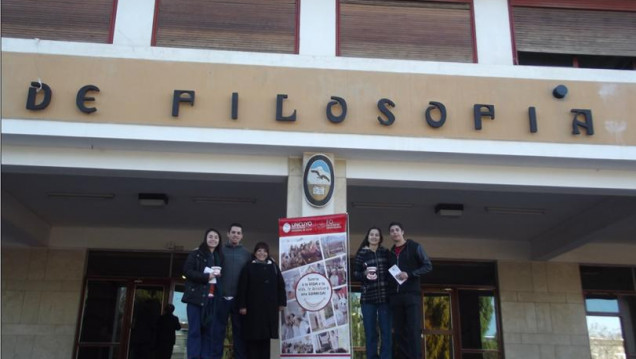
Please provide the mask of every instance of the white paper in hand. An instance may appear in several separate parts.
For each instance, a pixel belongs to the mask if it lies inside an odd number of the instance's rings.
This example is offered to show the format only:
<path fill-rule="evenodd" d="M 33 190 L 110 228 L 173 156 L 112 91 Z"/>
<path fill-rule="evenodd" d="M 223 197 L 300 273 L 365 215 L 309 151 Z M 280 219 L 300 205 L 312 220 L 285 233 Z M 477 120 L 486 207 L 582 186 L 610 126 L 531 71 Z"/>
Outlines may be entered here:
<path fill-rule="evenodd" d="M 389 272 L 395 279 L 400 285 L 406 281 L 407 280 L 404 280 L 400 279 L 396 276 L 402 272 L 399 267 L 396 266 L 398 265 L 393 265 L 393 266 L 389 268 Z"/>
<path fill-rule="evenodd" d="M 207 274 L 212 273 L 212 269 L 209 267 L 205 267 L 204 269 L 204 273 Z M 211 284 L 215 284 L 217 282 L 216 279 L 217 278 L 213 278 L 208 282 Z"/>

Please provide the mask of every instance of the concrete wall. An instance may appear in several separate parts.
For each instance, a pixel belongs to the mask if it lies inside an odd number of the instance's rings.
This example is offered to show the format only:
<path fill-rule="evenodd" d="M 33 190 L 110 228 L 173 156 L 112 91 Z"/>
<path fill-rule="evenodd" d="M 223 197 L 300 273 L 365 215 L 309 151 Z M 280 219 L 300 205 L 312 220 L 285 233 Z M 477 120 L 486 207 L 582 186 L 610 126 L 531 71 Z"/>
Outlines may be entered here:
<path fill-rule="evenodd" d="M 86 254 L 84 250 L 70 250 L 10 248 L 2 247 L 2 262 L 2 341 L 1 358 L 6 359 L 30 358 L 49 359 L 68 359 L 72 357 L 74 337 L 77 324 Z"/>
<path fill-rule="evenodd" d="M 586 316 L 581 286 L 578 264 L 542 262 L 499 262 L 498 265 L 504 345 L 506 359 L 591 359 L 586 320 Z"/>

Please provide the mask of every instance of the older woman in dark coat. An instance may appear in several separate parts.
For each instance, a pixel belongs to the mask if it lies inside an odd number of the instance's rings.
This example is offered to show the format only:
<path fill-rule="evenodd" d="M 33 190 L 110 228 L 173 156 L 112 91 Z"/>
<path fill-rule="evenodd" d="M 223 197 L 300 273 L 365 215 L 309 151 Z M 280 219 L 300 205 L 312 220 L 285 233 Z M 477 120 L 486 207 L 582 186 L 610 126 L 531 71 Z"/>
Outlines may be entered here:
<path fill-rule="evenodd" d="M 247 352 L 248 358 L 270 358 L 270 339 L 278 339 L 278 331 L 279 313 L 286 305 L 285 283 L 278 266 L 269 255 L 269 247 L 265 242 L 260 242 L 255 245 L 252 259 L 242 270 L 239 282 L 237 303 L 239 309 L 239 313 L 243 315 L 244 325 L 244 334 L 247 344 Z"/>

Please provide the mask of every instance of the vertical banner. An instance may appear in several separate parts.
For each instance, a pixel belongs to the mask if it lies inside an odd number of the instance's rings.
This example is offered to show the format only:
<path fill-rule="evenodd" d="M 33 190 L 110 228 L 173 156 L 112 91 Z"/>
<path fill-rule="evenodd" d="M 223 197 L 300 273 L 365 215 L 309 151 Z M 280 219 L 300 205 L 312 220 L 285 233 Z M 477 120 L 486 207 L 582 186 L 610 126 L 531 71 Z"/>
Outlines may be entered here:
<path fill-rule="evenodd" d="M 281 357 L 292 358 L 351 358 L 348 293 L 348 218 L 346 214 L 324 216 L 279 219 L 280 255 L 279 262 L 286 285 L 287 307 L 281 314 L 280 329 Z"/>

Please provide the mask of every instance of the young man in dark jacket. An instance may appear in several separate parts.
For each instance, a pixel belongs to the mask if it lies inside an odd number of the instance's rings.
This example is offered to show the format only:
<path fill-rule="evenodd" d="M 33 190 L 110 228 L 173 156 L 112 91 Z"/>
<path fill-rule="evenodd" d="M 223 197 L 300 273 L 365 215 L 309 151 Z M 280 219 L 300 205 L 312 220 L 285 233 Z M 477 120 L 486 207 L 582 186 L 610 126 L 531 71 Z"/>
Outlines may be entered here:
<path fill-rule="evenodd" d="M 394 244 L 390 251 L 389 260 L 390 271 L 393 276 L 390 289 L 390 306 L 392 310 L 394 335 L 393 339 L 395 358 L 418 359 L 422 357 L 421 343 L 422 323 L 422 301 L 420 285 L 420 277 L 432 270 L 431 262 L 420 244 L 412 240 L 404 238 L 404 230 L 401 223 L 394 222 L 389 225 L 389 233 Z"/>
<path fill-rule="evenodd" d="M 222 249 L 223 269 L 220 281 L 223 287 L 223 297 L 217 302 L 216 313 L 213 332 L 215 342 L 212 349 L 212 359 L 219 359 L 223 358 L 224 350 L 224 339 L 226 335 L 226 330 L 229 318 L 232 322 L 232 340 L 234 359 L 246 359 L 246 348 L 242 332 L 241 317 L 236 303 L 237 289 L 241 271 L 245 265 L 252 257 L 251 253 L 240 244 L 243 237 L 243 228 L 241 224 L 237 223 L 232 223 L 228 229 L 228 242 Z"/>

